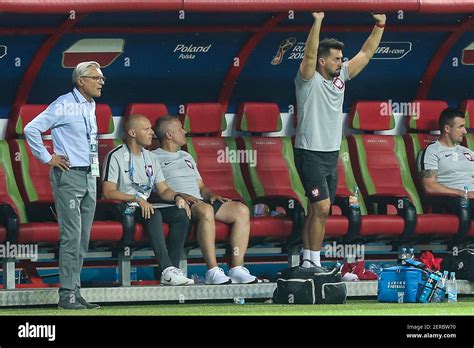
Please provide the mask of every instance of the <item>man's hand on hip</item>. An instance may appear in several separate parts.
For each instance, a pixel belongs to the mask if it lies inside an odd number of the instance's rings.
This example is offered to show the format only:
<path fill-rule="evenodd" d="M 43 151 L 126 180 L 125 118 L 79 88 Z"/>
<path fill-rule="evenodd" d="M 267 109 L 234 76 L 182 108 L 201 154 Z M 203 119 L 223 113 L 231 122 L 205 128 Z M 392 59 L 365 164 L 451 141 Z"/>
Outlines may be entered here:
<path fill-rule="evenodd" d="M 51 160 L 47 163 L 47 164 L 52 167 L 57 167 L 63 171 L 68 171 L 70 166 L 69 160 L 64 156 L 58 155 L 54 153 L 53 152 Z"/>

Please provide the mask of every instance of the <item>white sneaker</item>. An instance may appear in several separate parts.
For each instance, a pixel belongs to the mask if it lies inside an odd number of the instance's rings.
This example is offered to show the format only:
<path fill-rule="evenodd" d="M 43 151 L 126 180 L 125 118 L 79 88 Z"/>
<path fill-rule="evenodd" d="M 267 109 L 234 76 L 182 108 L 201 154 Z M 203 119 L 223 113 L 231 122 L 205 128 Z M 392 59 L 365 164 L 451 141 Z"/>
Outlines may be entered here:
<path fill-rule="evenodd" d="M 161 284 L 164 285 L 178 286 L 179 285 L 193 285 L 195 280 L 187 278 L 186 276 L 181 269 L 171 266 L 167 268 L 162 272 L 161 280 Z"/>
<path fill-rule="evenodd" d="M 232 282 L 231 278 L 230 278 L 226 275 L 225 274 L 223 269 L 218 267 L 213 267 L 215 268 L 210 269 L 206 272 L 205 279 L 205 284 L 212 285 L 216 285 L 229 284 Z"/>
<path fill-rule="evenodd" d="M 259 281 L 258 280 L 255 276 L 251 275 L 248 269 L 242 266 L 238 266 L 231 268 L 229 271 L 229 276 L 232 280 L 232 283 L 241 284 L 247 284 L 256 283 Z"/>

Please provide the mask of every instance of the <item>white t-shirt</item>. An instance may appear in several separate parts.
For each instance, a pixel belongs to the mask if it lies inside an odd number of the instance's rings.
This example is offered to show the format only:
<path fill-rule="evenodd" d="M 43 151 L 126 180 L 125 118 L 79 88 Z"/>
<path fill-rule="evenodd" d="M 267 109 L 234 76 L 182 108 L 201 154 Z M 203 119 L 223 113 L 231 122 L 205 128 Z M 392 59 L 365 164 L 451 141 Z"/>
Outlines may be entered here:
<path fill-rule="evenodd" d="M 298 123 L 296 133 L 295 147 L 308 150 L 325 152 L 338 151 L 340 148 L 342 137 L 342 110 L 344 98 L 345 86 L 345 82 L 349 79 L 348 64 L 346 61 L 342 66 L 340 76 L 336 77 L 331 80 L 326 80 L 317 70 L 310 80 L 304 80 L 298 70 L 295 80 L 297 107 Z"/>
<path fill-rule="evenodd" d="M 199 171 L 198 171 L 196 163 L 191 155 L 184 151 L 180 150 L 176 152 L 169 152 L 160 148 L 153 151 L 161 163 L 161 167 L 168 186 L 177 192 L 188 194 L 200 199 L 203 199 L 200 193 L 198 182 L 201 178 Z"/>
<path fill-rule="evenodd" d="M 428 145 L 418 156 L 418 171 L 429 170 L 437 170 L 437 182 L 450 188 L 464 190 L 464 186 L 468 186 L 470 191 L 474 191 L 474 152 L 465 147 L 458 145 L 451 147 L 443 146 L 438 140 Z"/>
<path fill-rule="evenodd" d="M 155 184 L 165 181 L 165 179 L 158 159 L 154 154 L 144 148 L 140 155 L 133 155 L 129 150 L 127 144 L 122 144 L 109 152 L 106 156 L 102 180 L 112 182 L 117 184 L 117 190 L 125 194 L 136 195 L 139 190 L 148 198 Z M 143 190 L 146 186 L 149 189 Z"/>

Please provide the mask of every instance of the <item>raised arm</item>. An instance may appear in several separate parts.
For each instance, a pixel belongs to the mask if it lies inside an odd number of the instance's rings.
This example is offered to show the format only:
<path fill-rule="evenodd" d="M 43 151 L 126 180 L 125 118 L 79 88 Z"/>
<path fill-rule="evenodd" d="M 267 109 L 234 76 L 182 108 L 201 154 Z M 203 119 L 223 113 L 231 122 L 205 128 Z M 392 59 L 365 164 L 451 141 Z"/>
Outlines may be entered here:
<path fill-rule="evenodd" d="M 315 72 L 317 63 L 317 55 L 319 44 L 319 38 L 322 21 L 324 17 L 324 12 L 313 12 L 314 22 L 312 27 L 309 33 L 305 46 L 305 50 L 304 57 L 300 66 L 299 70 L 301 75 L 303 79 L 307 80 L 311 79 Z"/>
<path fill-rule="evenodd" d="M 349 78 L 351 79 L 358 75 L 365 67 L 373 56 L 376 50 L 380 43 L 384 30 L 386 19 L 385 14 L 372 14 L 373 18 L 375 19 L 376 23 L 370 35 L 363 45 L 360 51 L 348 62 L 348 66 Z"/>

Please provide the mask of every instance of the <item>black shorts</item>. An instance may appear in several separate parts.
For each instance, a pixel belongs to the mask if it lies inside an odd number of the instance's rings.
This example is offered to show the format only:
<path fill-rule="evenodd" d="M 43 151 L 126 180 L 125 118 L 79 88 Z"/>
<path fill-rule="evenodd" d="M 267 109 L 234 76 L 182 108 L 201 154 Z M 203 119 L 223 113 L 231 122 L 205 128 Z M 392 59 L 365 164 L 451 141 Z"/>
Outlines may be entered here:
<path fill-rule="evenodd" d="M 213 207 L 214 211 L 214 215 L 216 215 L 219 210 L 224 203 L 216 200 L 213 204 L 211 204 Z M 209 203 L 210 205 L 210 202 L 206 202 Z"/>
<path fill-rule="evenodd" d="M 216 200 L 212 205 L 209 201 L 204 201 L 205 203 L 210 204 L 213 208 L 214 212 L 214 216 L 215 216 L 221 207 L 224 203 Z M 193 218 L 192 220 L 194 221 Z"/>
<path fill-rule="evenodd" d="M 337 187 L 338 177 L 338 161 L 339 151 L 325 152 L 313 151 L 295 148 L 295 164 L 304 188 L 306 195 L 311 203 L 317 202 L 329 198 L 332 204 L 334 201 Z"/>

